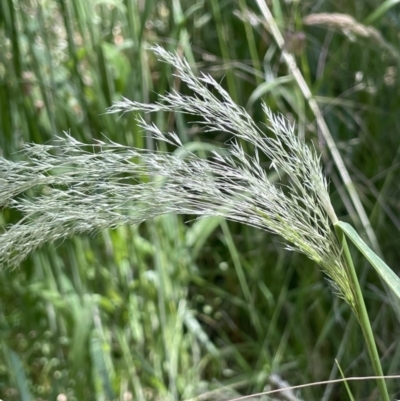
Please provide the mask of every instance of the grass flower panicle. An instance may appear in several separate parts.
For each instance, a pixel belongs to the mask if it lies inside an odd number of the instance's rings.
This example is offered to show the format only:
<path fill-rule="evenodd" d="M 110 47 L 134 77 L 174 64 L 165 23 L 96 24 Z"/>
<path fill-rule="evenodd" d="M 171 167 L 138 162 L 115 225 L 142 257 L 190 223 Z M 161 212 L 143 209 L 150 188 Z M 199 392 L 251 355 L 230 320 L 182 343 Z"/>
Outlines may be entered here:
<path fill-rule="evenodd" d="M 295 133 L 295 128 L 281 115 L 275 115 L 264 103 L 263 108 L 271 135 L 267 136 L 243 108 L 234 103 L 226 91 L 209 75 L 195 76 L 187 61 L 157 46 L 152 49 L 161 60 L 172 65 L 176 74 L 193 92 L 193 96 L 185 96 L 175 91 L 160 97 L 160 103 L 146 104 L 123 99 L 113 104 L 108 113 L 143 112 L 180 112 L 200 117 L 206 132 L 221 131 L 232 135 L 233 139 L 222 149 L 214 149 L 208 158 L 200 157 L 183 144 L 174 132 L 165 133 L 142 117 L 136 116 L 137 124 L 156 139 L 177 147 L 177 152 L 171 153 L 138 149 L 109 141 L 96 141 L 90 145 L 79 142 L 68 134 L 56 138 L 53 144 L 26 144 L 24 150 L 26 160 L 17 162 L 0 159 L 0 206 L 18 210 L 23 216 L 19 222 L 6 228 L 0 236 L 0 266 L 17 266 L 33 251 L 45 243 L 66 238 L 78 233 L 90 233 L 127 224 L 136 225 L 150 218 L 169 213 L 201 216 L 218 216 L 265 230 L 283 237 L 289 249 L 301 252 L 320 265 L 329 278 L 333 291 L 350 305 L 361 326 L 382 399 L 390 401 L 369 317 L 347 243 L 345 232 L 370 260 L 379 273 L 400 297 L 400 283 L 397 276 L 362 242 L 351 226 L 338 220 L 331 204 L 326 181 L 315 149 L 306 145 Z M 247 142 L 253 150 L 251 154 L 245 152 L 242 142 Z M 269 160 L 269 170 L 264 169 L 260 156 Z"/>
<path fill-rule="evenodd" d="M 199 216 L 220 216 L 280 235 L 288 242 L 288 248 L 303 253 L 319 264 L 330 278 L 337 293 L 353 306 L 353 297 L 342 262 L 340 247 L 331 226 L 337 219 L 330 202 L 327 186 L 316 152 L 296 136 L 294 127 L 281 115 L 274 115 L 264 103 L 263 109 L 267 117 L 272 136 L 266 136 L 242 107 L 235 104 L 225 90 L 209 75 L 195 76 L 187 61 L 157 46 L 152 49 L 160 59 L 174 66 L 176 75 L 193 91 L 194 96 L 185 96 L 175 91 L 161 97 L 158 104 L 145 104 L 122 99 L 109 108 L 108 113 L 124 113 L 130 111 L 152 112 L 156 111 L 181 112 L 201 117 L 206 131 L 225 131 L 234 137 L 224 150 L 214 151 L 209 159 L 203 159 L 190 152 L 184 157 L 174 154 L 141 150 L 106 141 L 98 141 L 90 145 L 83 144 L 67 134 L 46 145 L 30 144 L 25 146 L 27 161 L 13 162 L 0 159 L 1 204 L 19 210 L 24 216 L 19 223 L 11 226 L 0 237 L 0 264 L 16 266 L 31 252 L 46 242 L 63 239 L 74 234 L 92 232 L 125 224 L 139 224 L 148 219 L 167 213 L 191 214 Z M 162 133 L 157 126 L 137 117 L 138 124 L 155 138 L 180 148 L 184 147 L 176 133 Z M 268 172 L 261 166 L 259 156 L 262 152 L 270 161 L 270 168 L 275 169 L 280 177 L 286 176 L 286 181 L 280 185 L 270 180 Z M 254 155 L 246 154 L 238 140 L 246 141 L 254 147 Z M 27 192 L 35 196 L 25 197 L 17 196 Z"/>

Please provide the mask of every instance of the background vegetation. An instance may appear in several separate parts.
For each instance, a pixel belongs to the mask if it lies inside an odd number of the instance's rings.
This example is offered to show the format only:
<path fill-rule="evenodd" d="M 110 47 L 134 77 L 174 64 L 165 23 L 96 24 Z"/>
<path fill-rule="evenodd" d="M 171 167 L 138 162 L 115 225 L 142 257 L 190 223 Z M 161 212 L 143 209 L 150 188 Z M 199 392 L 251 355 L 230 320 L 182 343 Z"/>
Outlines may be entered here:
<path fill-rule="evenodd" d="M 332 295 L 320 270 L 304 256 L 286 251 L 279 237 L 216 218 L 193 221 L 191 216 L 164 216 L 137 227 L 124 227 L 92 237 L 81 237 L 43 247 L 15 271 L 0 269 L 0 397 L 4 400 L 174 400 L 195 398 L 221 400 L 262 391 L 282 377 L 292 385 L 341 377 L 336 358 L 345 377 L 372 373 L 359 327 L 346 304 Z M 118 118 L 103 111 L 122 95 L 140 102 L 156 101 L 158 94 L 171 89 L 186 91 L 169 66 L 158 63 L 146 49 L 155 42 L 186 56 L 196 71 L 206 72 L 222 82 L 237 103 L 246 107 L 256 120 L 262 120 L 259 99 L 298 123 L 298 130 L 319 149 L 331 186 L 331 193 L 338 216 L 364 232 L 307 103 L 288 70 L 255 1 L 247 0 L 103 0 L 3 0 L 0 4 L 0 148 L 5 158 L 16 160 L 24 142 L 44 143 L 63 131 L 86 143 L 104 135 L 115 142 L 151 149 L 161 146 L 140 131 L 129 114 Z M 399 274 L 400 185 L 399 176 L 400 90 L 399 75 L 400 11 L 399 1 L 272 1 L 268 3 L 285 40 L 323 113 L 364 205 L 384 259 Z M 399 309 L 367 263 L 353 252 L 386 374 L 400 373 Z M 163 130 L 175 130 L 190 149 L 198 151 L 230 139 L 225 133 L 209 135 L 180 115 L 159 113 L 150 117 Z M 348 397 L 343 384 L 304 388 L 294 399 L 342 400 Z M 355 399 L 378 399 L 374 381 L 349 384 Z M 5 209 L 0 218 L 2 227 L 19 217 Z M 392 380 L 388 385 L 393 397 L 400 397 L 400 383 Z"/>

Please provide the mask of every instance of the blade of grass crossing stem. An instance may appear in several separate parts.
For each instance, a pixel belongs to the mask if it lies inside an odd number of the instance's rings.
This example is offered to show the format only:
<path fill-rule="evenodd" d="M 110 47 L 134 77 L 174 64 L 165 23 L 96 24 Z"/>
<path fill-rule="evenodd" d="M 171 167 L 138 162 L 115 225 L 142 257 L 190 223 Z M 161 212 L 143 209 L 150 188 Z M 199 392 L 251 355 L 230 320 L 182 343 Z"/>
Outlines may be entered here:
<path fill-rule="evenodd" d="M 371 264 L 380 276 L 392 290 L 400 300 L 400 277 L 396 275 L 392 269 L 364 242 L 355 230 L 350 224 L 340 221 L 337 224 L 340 228 L 365 257 Z"/>
<path fill-rule="evenodd" d="M 372 328 L 359 282 L 344 232 L 341 228 L 339 224 L 335 224 L 335 230 L 338 238 L 343 249 L 343 256 L 345 261 L 347 274 L 353 294 L 354 300 L 354 306 L 353 310 L 357 317 L 363 333 L 364 338 L 373 369 L 376 376 L 382 377 L 384 376 Z M 385 380 L 380 378 L 376 380 L 383 401 L 390 401 L 390 399 L 386 385 Z"/>
<path fill-rule="evenodd" d="M 347 382 L 348 381 L 344 381 L 343 383 L 345 387 L 350 400 L 352 401 L 356 401 L 355 400 L 352 393 L 350 388 Z M 335 359 L 335 362 L 342 378 L 345 379 L 345 377 L 340 365 L 337 359 Z"/>
<path fill-rule="evenodd" d="M 340 340 L 340 344 L 337 348 L 336 357 L 337 360 L 341 360 L 348 352 L 348 343 L 351 335 L 354 331 L 354 326 L 357 322 L 356 317 L 353 313 L 347 322 L 344 334 Z M 320 401 L 327 401 L 331 400 L 331 395 L 334 389 L 335 384 L 331 382 L 325 387 L 323 396 Z M 329 377 L 329 381 L 333 380 L 337 378 L 337 372 L 338 366 L 333 364 Z M 337 312 L 333 310 L 335 317 L 331 320 L 334 320 L 334 325 L 337 325 L 337 318 L 336 316 Z M 340 309 L 343 310 L 346 306 L 343 302 Z"/>

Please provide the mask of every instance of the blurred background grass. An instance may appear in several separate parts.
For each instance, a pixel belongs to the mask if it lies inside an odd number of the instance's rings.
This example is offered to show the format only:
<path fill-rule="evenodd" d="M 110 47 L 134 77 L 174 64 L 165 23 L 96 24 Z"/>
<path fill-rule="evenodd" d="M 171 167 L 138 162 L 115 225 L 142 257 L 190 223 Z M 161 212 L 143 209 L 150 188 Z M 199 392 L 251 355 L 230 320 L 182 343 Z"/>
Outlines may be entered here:
<path fill-rule="evenodd" d="M 169 400 L 188 399 L 213 390 L 206 399 L 223 400 L 265 390 L 273 372 L 293 385 L 340 377 L 335 358 L 346 376 L 372 374 L 359 328 L 346 305 L 332 295 L 319 269 L 303 256 L 285 251 L 280 239 L 266 233 L 215 218 L 196 221 L 180 216 L 165 216 L 136 227 L 124 227 L 92 237 L 81 237 L 44 247 L 15 271 L 0 269 L 0 399 L 7 400 Z M 157 94 L 173 89 L 185 91 L 169 66 L 159 64 L 146 49 L 156 42 L 187 57 L 195 70 L 209 73 L 225 86 L 233 98 L 261 122 L 260 99 L 298 123 L 300 134 L 312 141 L 322 154 L 337 215 L 344 220 L 354 213 L 307 103 L 286 67 L 255 2 L 251 0 L 4 0 L 0 1 L 0 149 L 4 157 L 16 160 L 25 142 L 45 142 L 65 131 L 85 143 L 104 135 L 116 142 L 155 150 L 156 144 L 136 127 L 133 114 L 118 118 L 102 113 L 122 95 L 141 102 L 157 101 Z M 365 207 L 386 262 L 399 274 L 400 178 L 400 85 L 399 81 L 400 7 L 398 0 L 272 1 L 267 2 L 279 27 L 325 117 Z M 386 374 L 400 374 L 399 310 L 365 261 L 354 253 Z M 219 145 L 229 138 L 223 133 L 211 136 L 182 116 L 159 113 L 150 117 L 162 130 L 175 130 L 187 146 L 199 152 L 206 144 Z M 344 400 L 347 396 L 343 384 L 302 389 L 299 400 Z M 350 384 L 355 399 L 377 399 L 374 381 Z M 19 218 L 6 209 L 0 219 L 2 226 Z M 400 397 L 400 381 L 390 381 L 391 395 Z"/>

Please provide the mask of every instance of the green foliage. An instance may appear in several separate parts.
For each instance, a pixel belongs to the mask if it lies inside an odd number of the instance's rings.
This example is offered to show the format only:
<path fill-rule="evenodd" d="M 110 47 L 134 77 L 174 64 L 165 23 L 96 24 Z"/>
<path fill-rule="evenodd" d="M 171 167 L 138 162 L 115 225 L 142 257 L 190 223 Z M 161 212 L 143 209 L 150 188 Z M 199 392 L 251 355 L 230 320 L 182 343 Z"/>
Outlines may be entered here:
<path fill-rule="evenodd" d="M 344 376 L 367 375 L 373 371 L 366 357 L 360 331 L 346 304 L 333 298 L 315 263 L 298 254 L 285 252 L 275 236 L 217 218 L 184 223 L 193 218 L 168 215 L 143 224 L 138 228 L 125 226 L 93 236 L 80 236 L 45 246 L 15 270 L 0 270 L 0 399 L 56 399 L 60 393 L 71 399 L 187 399 L 211 390 L 208 399 L 222 399 L 260 391 L 271 384 L 271 373 L 276 373 L 293 385 L 342 376 L 333 360 L 338 359 Z M 187 91 L 168 65 L 160 66 L 146 49 L 156 42 L 185 55 L 194 70 L 209 73 L 258 121 L 263 119 L 260 98 L 272 109 L 298 121 L 299 132 L 314 142 L 322 155 L 335 210 L 343 221 L 349 216 L 364 240 L 363 228 L 320 136 L 306 100 L 289 73 L 254 1 L 122 1 L 8 0 L 0 2 L 0 149 L 8 160 L 20 161 L 23 144 L 43 143 L 66 130 L 77 140 L 88 144 L 103 134 L 116 143 L 155 150 L 156 144 L 136 123 L 133 112 L 118 118 L 103 113 L 121 95 L 136 102 L 149 103 L 169 89 Z M 399 17 L 396 2 L 360 1 L 352 2 L 273 2 L 272 13 L 287 42 L 295 43 L 297 63 L 322 111 L 363 203 L 387 265 L 398 267 L 399 195 L 399 86 L 398 79 Z M 386 375 L 400 372 L 399 306 L 385 294 L 375 274 L 369 274 L 369 265 L 353 254 L 364 292 Z M 199 126 L 188 118 L 160 111 L 145 121 L 155 123 L 163 131 L 176 131 L 185 147 L 204 153 L 231 138 L 226 132 L 199 134 Z M 355 21 L 373 24 L 376 31 L 352 31 L 338 21 L 305 24 L 311 13 L 340 13 L 350 15 Z M 346 398 L 345 386 L 330 385 L 303 389 L 298 398 L 332 400 Z M 376 382 L 349 383 L 354 399 L 372 396 Z M 1 226 L 19 220 L 19 214 L 7 208 L 2 211 Z M 399 397 L 398 382 L 387 382 L 392 398 Z M 167 150 L 169 145 L 156 143 L 161 150 Z"/>
<path fill-rule="evenodd" d="M 371 264 L 380 276 L 392 290 L 396 296 L 400 299 L 400 279 L 386 263 L 375 253 L 371 250 L 361 238 L 351 225 L 347 223 L 341 222 L 336 223 L 340 228 L 350 239 L 353 243 Z"/>

